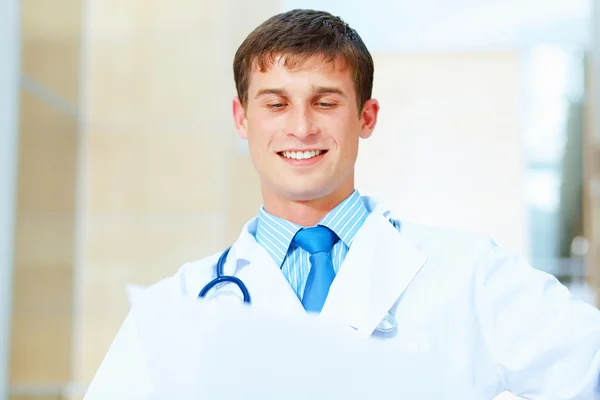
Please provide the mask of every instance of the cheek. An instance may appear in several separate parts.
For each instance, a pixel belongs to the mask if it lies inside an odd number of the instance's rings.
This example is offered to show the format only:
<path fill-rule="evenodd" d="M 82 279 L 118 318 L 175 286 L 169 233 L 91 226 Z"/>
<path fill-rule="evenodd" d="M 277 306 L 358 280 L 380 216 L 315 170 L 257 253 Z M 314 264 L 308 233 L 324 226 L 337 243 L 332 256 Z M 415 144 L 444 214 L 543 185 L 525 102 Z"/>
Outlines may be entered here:
<path fill-rule="evenodd" d="M 251 151 L 258 153 L 262 153 L 267 151 L 267 148 L 273 139 L 275 130 L 273 123 L 270 123 L 268 119 L 260 118 L 254 118 L 252 119 L 248 119 L 247 126 L 247 138 Z"/>
<path fill-rule="evenodd" d="M 360 124 L 348 121 L 342 118 L 341 118 L 336 121 L 332 121 L 332 122 L 328 127 L 328 132 L 332 132 L 332 137 L 335 142 L 341 147 L 343 151 L 350 151 L 357 146 L 358 139 L 360 134 Z"/>
<path fill-rule="evenodd" d="M 247 123 L 248 138 L 259 139 L 264 131 L 265 124 L 263 119 L 258 116 L 254 116 L 253 118 L 248 118 Z"/>

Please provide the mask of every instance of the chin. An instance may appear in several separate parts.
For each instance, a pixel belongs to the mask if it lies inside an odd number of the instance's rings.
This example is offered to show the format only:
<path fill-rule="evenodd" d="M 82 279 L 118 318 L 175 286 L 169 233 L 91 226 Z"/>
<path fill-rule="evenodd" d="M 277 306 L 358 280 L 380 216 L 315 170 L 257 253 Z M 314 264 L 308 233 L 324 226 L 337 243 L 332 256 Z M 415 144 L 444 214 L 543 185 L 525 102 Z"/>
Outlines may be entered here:
<path fill-rule="evenodd" d="M 307 202 L 319 199 L 319 198 L 324 197 L 317 194 L 309 193 L 302 193 L 300 194 L 293 194 L 286 196 L 289 200 L 299 202 Z"/>
<path fill-rule="evenodd" d="M 273 179 L 269 179 L 270 192 L 285 200 L 299 202 L 307 202 L 326 198 L 339 191 L 342 186 L 343 181 L 331 174 L 320 172 L 320 173 L 302 176 L 295 174 L 281 174 L 278 180 Z"/>
<path fill-rule="evenodd" d="M 323 198 L 330 194 L 335 190 L 329 190 L 326 188 L 307 188 L 304 190 L 297 190 L 299 189 L 283 191 L 282 192 L 287 199 L 294 201 L 302 202 L 306 202 L 315 200 Z"/>

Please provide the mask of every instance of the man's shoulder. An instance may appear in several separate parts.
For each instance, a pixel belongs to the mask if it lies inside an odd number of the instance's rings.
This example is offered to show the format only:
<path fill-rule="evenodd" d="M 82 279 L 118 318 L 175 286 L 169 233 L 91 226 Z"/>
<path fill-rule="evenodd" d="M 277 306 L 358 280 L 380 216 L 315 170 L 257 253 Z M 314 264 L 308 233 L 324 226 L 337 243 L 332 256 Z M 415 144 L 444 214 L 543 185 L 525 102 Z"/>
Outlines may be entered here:
<path fill-rule="evenodd" d="M 477 244 L 481 244 L 494 245 L 493 240 L 484 234 L 451 226 L 435 225 L 420 223 L 399 219 L 390 219 L 390 221 L 398 230 L 402 234 L 410 238 L 411 241 L 422 243 L 436 242 L 458 244 L 466 244 L 470 245 Z"/>
<path fill-rule="evenodd" d="M 464 230 L 459 228 L 437 225 L 430 225 L 399 220 L 390 220 L 397 228 L 401 235 L 431 261 L 438 260 L 445 264 L 453 261 L 460 262 L 464 266 L 472 266 L 483 256 L 495 251 L 497 245 L 490 237 L 480 233 Z"/>
<path fill-rule="evenodd" d="M 362 196 L 365 205 L 369 211 L 383 215 L 400 233 L 405 238 L 414 244 L 417 248 L 425 250 L 428 249 L 453 249 L 457 250 L 462 249 L 487 248 L 491 248 L 495 246 L 494 242 L 490 237 L 480 233 L 468 231 L 456 227 L 421 223 L 400 217 L 390 206 L 383 201 L 369 196 Z"/>
<path fill-rule="evenodd" d="M 213 268 L 222 252 L 218 252 L 205 257 L 187 262 L 180 266 L 174 274 L 159 281 L 146 288 L 151 292 L 161 294 L 174 294 L 188 296 L 194 296 L 200 291 L 196 289 L 197 283 L 202 283 L 211 278 L 214 273 Z"/>

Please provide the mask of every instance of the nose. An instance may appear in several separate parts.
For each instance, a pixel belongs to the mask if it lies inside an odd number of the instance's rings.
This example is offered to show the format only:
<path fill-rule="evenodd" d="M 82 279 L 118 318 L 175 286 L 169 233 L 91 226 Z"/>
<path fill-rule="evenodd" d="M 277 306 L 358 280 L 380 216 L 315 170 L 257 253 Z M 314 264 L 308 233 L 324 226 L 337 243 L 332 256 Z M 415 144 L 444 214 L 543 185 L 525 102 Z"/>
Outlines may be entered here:
<path fill-rule="evenodd" d="M 302 139 L 310 136 L 316 134 L 318 130 L 315 125 L 313 116 L 310 109 L 307 107 L 296 106 L 288 112 L 287 131 L 287 135 L 295 136 Z"/>

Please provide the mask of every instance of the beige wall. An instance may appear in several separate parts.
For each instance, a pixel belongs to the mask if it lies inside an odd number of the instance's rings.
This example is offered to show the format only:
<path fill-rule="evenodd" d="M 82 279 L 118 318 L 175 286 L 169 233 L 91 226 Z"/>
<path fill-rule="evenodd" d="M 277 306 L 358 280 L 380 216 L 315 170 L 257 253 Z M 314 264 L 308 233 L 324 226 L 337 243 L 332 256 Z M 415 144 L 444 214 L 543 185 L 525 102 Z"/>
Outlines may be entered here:
<path fill-rule="evenodd" d="M 371 138 L 362 142 L 357 170 L 357 185 L 362 191 L 384 199 L 400 218 L 427 224 L 451 226 L 492 236 L 504 248 L 524 254 L 528 252 L 528 238 L 523 181 L 524 166 L 521 145 L 521 127 L 519 101 L 520 54 L 508 52 L 472 53 L 434 53 L 374 54 L 376 68 L 374 95 L 382 104 L 376 131 Z"/>
<path fill-rule="evenodd" d="M 72 321 L 72 289 L 74 242 L 77 127 L 76 112 L 73 105 L 77 104 L 80 30 L 80 9 L 78 0 L 60 0 L 49 2 L 25 0 L 21 2 L 22 49 L 21 70 L 25 82 L 20 101 L 20 124 L 15 256 L 11 342 L 10 385 L 22 387 L 60 386 L 69 382 L 71 373 Z"/>
<path fill-rule="evenodd" d="M 74 189 L 76 126 L 72 119 L 52 110 L 48 105 L 26 92 L 22 92 L 22 104 L 26 112 L 54 114 L 44 123 L 36 122 L 36 116 L 29 120 L 21 119 L 18 208 L 17 218 L 12 333 L 12 350 L 11 383 L 57 383 L 69 381 L 70 371 L 71 319 L 74 230 L 75 219 L 73 194 Z"/>

